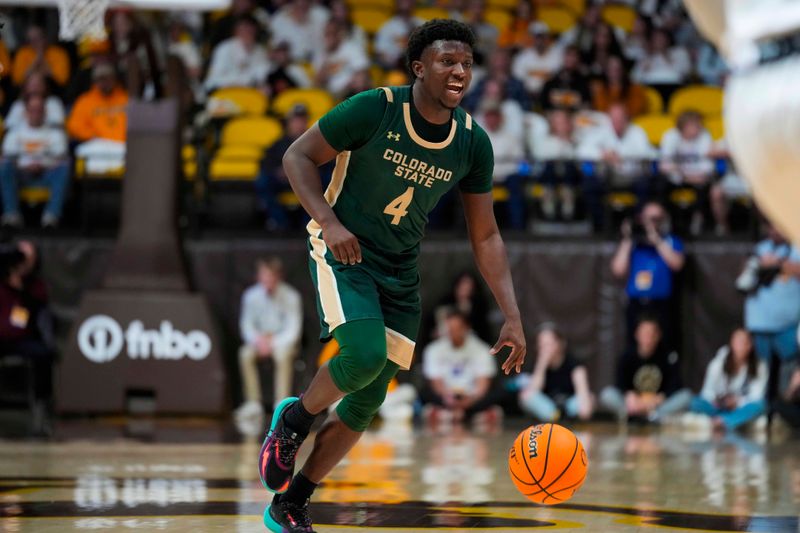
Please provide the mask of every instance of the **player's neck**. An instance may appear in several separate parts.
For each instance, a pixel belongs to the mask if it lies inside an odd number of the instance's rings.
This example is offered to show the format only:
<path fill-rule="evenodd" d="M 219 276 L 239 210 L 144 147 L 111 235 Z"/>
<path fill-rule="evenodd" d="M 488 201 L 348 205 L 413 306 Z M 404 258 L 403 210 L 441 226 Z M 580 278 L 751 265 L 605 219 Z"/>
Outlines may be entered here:
<path fill-rule="evenodd" d="M 411 90 L 412 104 L 419 114 L 423 118 L 429 123 L 438 125 L 447 123 L 451 120 L 452 110 L 445 107 L 430 95 L 425 90 L 420 83 L 414 83 Z"/>

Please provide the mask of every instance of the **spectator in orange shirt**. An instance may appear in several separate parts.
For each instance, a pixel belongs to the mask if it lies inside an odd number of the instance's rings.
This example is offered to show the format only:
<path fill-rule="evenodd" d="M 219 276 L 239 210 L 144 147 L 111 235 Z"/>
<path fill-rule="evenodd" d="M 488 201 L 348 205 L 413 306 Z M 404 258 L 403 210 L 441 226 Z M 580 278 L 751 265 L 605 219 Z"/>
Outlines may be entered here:
<path fill-rule="evenodd" d="M 94 83 L 92 88 L 77 99 L 67 122 L 67 130 L 71 138 L 80 141 L 86 141 L 99 138 L 113 141 L 124 142 L 126 138 L 126 126 L 127 122 L 126 107 L 128 100 L 128 93 L 118 85 L 114 68 L 109 62 L 97 62 L 93 68 L 92 75 Z"/>
<path fill-rule="evenodd" d="M 629 116 L 634 117 L 649 111 L 654 112 L 659 110 L 649 110 L 646 93 L 644 87 L 631 81 L 627 72 L 622 57 L 615 55 L 611 55 L 606 62 L 605 75 L 593 83 L 592 90 L 592 107 L 598 111 L 607 112 L 613 104 L 621 104 L 625 106 Z"/>
<path fill-rule="evenodd" d="M 38 26 L 30 26 L 27 31 L 27 44 L 19 48 L 14 58 L 12 66 L 12 80 L 15 86 L 21 86 L 32 71 L 42 71 L 58 85 L 62 87 L 69 81 L 70 71 L 70 63 L 68 53 L 61 47 L 54 44 L 49 44 L 44 29 Z"/>

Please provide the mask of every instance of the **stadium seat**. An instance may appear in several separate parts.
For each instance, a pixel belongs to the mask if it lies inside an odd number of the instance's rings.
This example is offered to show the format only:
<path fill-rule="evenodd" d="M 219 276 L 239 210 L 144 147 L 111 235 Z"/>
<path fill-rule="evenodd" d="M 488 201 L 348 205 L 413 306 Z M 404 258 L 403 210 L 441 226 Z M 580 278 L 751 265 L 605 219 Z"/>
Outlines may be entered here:
<path fill-rule="evenodd" d="M 390 19 L 392 15 L 392 11 L 385 8 L 369 5 L 365 6 L 360 4 L 356 7 L 354 4 L 351 14 L 351 18 L 354 23 L 362 28 L 368 35 L 374 35 L 386 21 Z"/>
<path fill-rule="evenodd" d="M 723 118 L 720 115 L 715 117 L 709 117 L 704 119 L 704 124 L 706 128 L 709 132 L 714 140 L 717 141 L 725 137 L 724 122 Z"/>
<path fill-rule="evenodd" d="M 573 14 L 579 17 L 585 12 L 586 0 L 557 0 L 557 3 L 571 10 Z"/>
<path fill-rule="evenodd" d="M 486 9 L 484 17 L 485 21 L 491 24 L 500 32 L 506 30 L 513 20 L 513 17 L 510 11 L 506 9 Z"/>
<path fill-rule="evenodd" d="M 259 168 L 260 158 L 252 160 L 232 159 L 221 158 L 215 157 L 210 164 L 209 173 L 209 178 L 213 181 L 254 181 L 258 174 Z"/>
<path fill-rule="evenodd" d="M 623 30 L 626 32 L 630 32 L 633 27 L 636 16 L 636 11 L 629 6 L 617 4 L 608 4 L 603 7 L 601 12 L 603 20 L 610 24 Z"/>
<path fill-rule="evenodd" d="M 187 144 L 182 147 L 181 156 L 183 167 L 183 176 L 186 181 L 194 181 L 197 176 L 198 165 L 197 160 L 197 151 L 193 145 Z"/>
<path fill-rule="evenodd" d="M 225 115 L 263 115 L 267 109 L 268 105 L 268 99 L 262 92 L 254 88 L 240 87 L 231 87 L 217 90 L 211 96 L 208 108 L 212 110 L 212 114 Z M 219 113 L 214 113 L 214 108 L 220 109 Z M 218 101 L 216 105 L 210 102 L 215 100 Z M 231 110 L 226 113 L 225 110 Z"/>
<path fill-rule="evenodd" d="M 675 127 L 675 120 L 672 116 L 661 114 L 648 114 L 637 117 L 633 120 L 634 123 L 644 129 L 650 142 L 654 145 L 658 146 L 665 132 L 674 127 Z"/>
<path fill-rule="evenodd" d="M 606 203 L 612 210 L 618 212 L 632 209 L 637 203 L 637 198 L 632 192 L 620 191 L 618 192 L 611 192 L 606 197 Z"/>
<path fill-rule="evenodd" d="M 697 193 L 694 189 L 687 187 L 682 187 L 674 190 L 669 194 L 669 199 L 672 204 L 681 209 L 687 209 L 696 204 L 698 200 Z"/>
<path fill-rule="evenodd" d="M 311 122 L 315 122 L 335 105 L 335 101 L 332 95 L 323 89 L 313 88 L 306 89 L 290 89 L 281 93 L 273 100 L 272 111 L 279 116 L 284 116 L 295 104 L 303 104 L 308 108 Z"/>
<path fill-rule="evenodd" d="M 18 193 L 20 201 L 29 205 L 36 205 L 44 203 L 48 201 L 50 197 L 50 190 L 45 187 L 22 187 Z"/>
<path fill-rule="evenodd" d="M 645 94 L 647 101 L 647 113 L 652 114 L 659 114 L 664 112 L 664 103 L 663 98 L 659 92 L 654 88 L 645 86 Z"/>
<path fill-rule="evenodd" d="M 263 150 L 272 145 L 282 134 L 282 126 L 278 121 L 270 117 L 242 117 L 233 119 L 226 123 L 222 130 L 221 141 L 221 147 L 236 145 L 254 146 Z"/>
<path fill-rule="evenodd" d="M 509 191 L 505 185 L 494 185 L 492 191 L 493 202 L 499 203 L 508 201 L 510 195 Z"/>
<path fill-rule="evenodd" d="M 395 8 L 395 0 L 346 0 L 346 3 L 352 11 L 353 10 L 363 8 L 368 8 L 388 10 L 388 11 L 393 12 Z"/>
<path fill-rule="evenodd" d="M 442 18 L 447 19 L 451 17 L 447 9 L 435 7 L 419 7 L 414 10 L 414 16 L 419 18 L 425 21 L 430 20 L 436 18 Z"/>
<path fill-rule="evenodd" d="M 669 113 L 675 117 L 684 111 L 693 110 L 700 112 L 705 117 L 714 117 L 722 115 L 723 103 L 723 93 L 721 88 L 713 86 L 695 85 L 690 85 L 677 90 L 670 99 L 669 104 Z"/>
<path fill-rule="evenodd" d="M 487 10 L 492 9 L 498 9 L 507 10 L 516 9 L 518 2 L 518 0 L 487 0 L 486 4 Z"/>
<path fill-rule="evenodd" d="M 553 33 L 561 33 L 573 27 L 576 22 L 576 17 L 571 10 L 565 7 L 555 6 L 553 7 L 541 7 L 538 11 L 538 20 L 546 24 Z"/>

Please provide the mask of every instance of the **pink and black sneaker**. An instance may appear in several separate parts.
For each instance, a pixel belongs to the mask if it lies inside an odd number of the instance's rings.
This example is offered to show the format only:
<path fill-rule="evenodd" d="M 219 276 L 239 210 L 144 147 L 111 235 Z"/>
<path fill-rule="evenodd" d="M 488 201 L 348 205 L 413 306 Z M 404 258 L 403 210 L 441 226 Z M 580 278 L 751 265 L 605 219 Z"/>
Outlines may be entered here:
<path fill-rule="evenodd" d="M 315 533 L 309 513 L 309 502 L 307 499 L 302 505 L 287 501 L 283 501 L 280 495 L 276 495 L 271 504 L 267 506 L 264 512 L 263 520 L 266 527 L 271 531 L 275 533 Z"/>
<path fill-rule="evenodd" d="M 268 491 L 278 494 L 284 493 L 288 489 L 293 476 L 296 455 L 305 438 L 287 429 L 283 421 L 283 414 L 287 408 L 299 399 L 295 397 L 288 397 L 279 403 L 273 415 L 271 425 L 263 444 L 259 456 L 259 475 L 263 485 Z"/>

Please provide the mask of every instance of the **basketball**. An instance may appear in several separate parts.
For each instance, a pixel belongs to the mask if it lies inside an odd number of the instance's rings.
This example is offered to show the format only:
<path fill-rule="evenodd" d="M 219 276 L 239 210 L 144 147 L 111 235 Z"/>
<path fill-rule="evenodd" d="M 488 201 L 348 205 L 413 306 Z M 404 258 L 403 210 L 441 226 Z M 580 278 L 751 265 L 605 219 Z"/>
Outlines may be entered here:
<path fill-rule="evenodd" d="M 584 449 L 579 439 L 568 429 L 556 424 L 547 423 L 529 427 L 518 435 L 509 451 L 508 463 L 510 475 L 516 487 L 523 496 L 536 503 L 552 505 L 569 500 L 582 485 L 587 474 L 588 460 Z"/>

